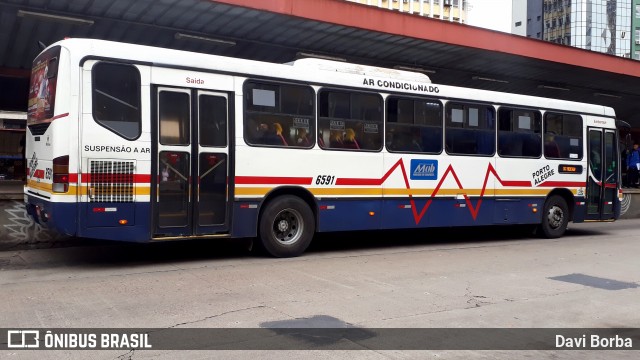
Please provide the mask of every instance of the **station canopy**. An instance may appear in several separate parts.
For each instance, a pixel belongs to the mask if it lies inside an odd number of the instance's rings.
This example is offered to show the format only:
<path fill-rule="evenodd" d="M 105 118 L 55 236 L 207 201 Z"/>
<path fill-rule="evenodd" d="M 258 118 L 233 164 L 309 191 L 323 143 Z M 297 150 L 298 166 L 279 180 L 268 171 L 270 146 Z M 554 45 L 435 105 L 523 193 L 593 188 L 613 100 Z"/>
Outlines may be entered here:
<path fill-rule="evenodd" d="M 31 62 L 39 52 L 41 44 L 50 44 L 66 37 L 96 38 L 279 63 L 283 63 L 311 55 L 345 59 L 350 62 L 387 67 L 411 68 L 427 73 L 434 83 L 515 93 L 598 104 L 613 107 L 619 119 L 628 122 L 634 128 L 640 128 L 640 62 L 633 60 L 451 22 L 339 0 L 112 0 L 108 1 L 88 0 L 61 1 L 53 0 L 0 0 L 0 94 L 3 105 L 7 103 L 26 108 L 27 84 Z"/>

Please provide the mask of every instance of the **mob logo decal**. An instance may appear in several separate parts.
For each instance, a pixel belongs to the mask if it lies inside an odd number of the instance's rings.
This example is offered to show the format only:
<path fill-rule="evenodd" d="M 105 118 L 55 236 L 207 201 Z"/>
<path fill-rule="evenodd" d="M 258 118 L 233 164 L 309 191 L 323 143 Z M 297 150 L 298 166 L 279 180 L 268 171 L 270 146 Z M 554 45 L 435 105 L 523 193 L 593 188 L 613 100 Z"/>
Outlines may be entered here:
<path fill-rule="evenodd" d="M 412 159 L 410 163 L 410 180 L 437 180 L 438 176 L 438 160 L 420 160 Z"/>

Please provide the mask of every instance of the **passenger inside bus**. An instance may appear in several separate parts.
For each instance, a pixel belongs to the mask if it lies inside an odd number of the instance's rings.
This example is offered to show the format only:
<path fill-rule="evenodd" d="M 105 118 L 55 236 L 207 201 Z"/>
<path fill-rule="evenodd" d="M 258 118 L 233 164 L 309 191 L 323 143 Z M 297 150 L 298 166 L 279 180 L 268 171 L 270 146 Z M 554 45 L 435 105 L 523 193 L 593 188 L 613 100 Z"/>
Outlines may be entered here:
<path fill-rule="evenodd" d="M 305 147 L 309 147 L 311 145 L 311 141 L 309 140 L 308 133 L 306 128 L 299 128 L 297 131 L 297 141 L 296 139 L 297 146 Z"/>
<path fill-rule="evenodd" d="M 283 135 L 283 129 L 281 124 L 277 122 L 273 124 L 273 128 L 275 132 L 276 136 L 279 140 L 279 144 L 278 142 L 277 145 L 281 145 L 288 146 L 288 144 L 286 140 Z"/>
<path fill-rule="evenodd" d="M 545 157 L 555 158 L 559 158 L 560 156 L 560 150 L 558 145 L 555 140 L 555 133 L 553 132 L 547 132 L 545 135 L 544 151 Z"/>
<path fill-rule="evenodd" d="M 344 143 L 343 140 L 342 132 L 337 130 L 331 130 L 330 140 L 329 144 L 330 148 L 343 148 Z"/>
<path fill-rule="evenodd" d="M 256 143 L 267 145 L 282 145 L 286 146 L 287 143 L 282 134 L 282 126 L 278 123 L 274 123 L 271 127 L 265 123 L 261 123 L 257 128 Z"/>
<path fill-rule="evenodd" d="M 347 128 L 345 132 L 345 135 L 342 148 L 355 149 L 360 149 L 358 142 L 355 137 L 355 132 L 352 128 Z"/>

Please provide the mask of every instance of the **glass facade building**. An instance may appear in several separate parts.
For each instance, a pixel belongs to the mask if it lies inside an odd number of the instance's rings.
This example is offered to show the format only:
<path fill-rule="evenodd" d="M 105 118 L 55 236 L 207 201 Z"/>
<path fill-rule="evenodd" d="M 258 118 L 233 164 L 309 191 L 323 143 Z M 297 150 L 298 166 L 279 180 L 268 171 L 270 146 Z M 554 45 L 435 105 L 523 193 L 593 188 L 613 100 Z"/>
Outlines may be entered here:
<path fill-rule="evenodd" d="M 585 49 L 623 57 L 631 57 L 632 33 L 632 4 L 636 0 L 544 0 L 543 5 L 544 23 L 543 27 L 544 35 L 544 40 Z"/>
<path fill-rule="evenodd" d="M 631 41 L 631 54 L 633 59 L 640 60 L 640 0 L 633 0 L 631 12 L 632 17 L 631 22 L 632 22 Z"/>

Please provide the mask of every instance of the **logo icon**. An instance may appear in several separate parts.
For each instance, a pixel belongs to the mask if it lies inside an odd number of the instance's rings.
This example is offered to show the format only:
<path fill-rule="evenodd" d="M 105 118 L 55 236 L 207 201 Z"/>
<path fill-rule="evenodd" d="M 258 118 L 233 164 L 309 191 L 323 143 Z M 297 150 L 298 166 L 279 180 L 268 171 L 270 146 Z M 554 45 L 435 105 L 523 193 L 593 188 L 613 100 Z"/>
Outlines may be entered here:
<path fill-rule="evenodd" d="M 7 348 L 39 348 L 39 343 L 40 339 L 38 330 L 8 330 L 8 337 Z"/>
<path fill-rule="evenodd" d="M 34 152 L 32 157 L 28 164 L 29 172 L 29 177 L 33 177 L 38 164 L 38 160 L 36 156 L 36 153 Z"/>
<path fill-rule="evenodd" d="M 410 171 L 411 169 L 410 178 L 412 180 L 437 180 L 438 176 L 438 160 L 422 160 L 412 159 L 410 163 Z"/>

